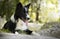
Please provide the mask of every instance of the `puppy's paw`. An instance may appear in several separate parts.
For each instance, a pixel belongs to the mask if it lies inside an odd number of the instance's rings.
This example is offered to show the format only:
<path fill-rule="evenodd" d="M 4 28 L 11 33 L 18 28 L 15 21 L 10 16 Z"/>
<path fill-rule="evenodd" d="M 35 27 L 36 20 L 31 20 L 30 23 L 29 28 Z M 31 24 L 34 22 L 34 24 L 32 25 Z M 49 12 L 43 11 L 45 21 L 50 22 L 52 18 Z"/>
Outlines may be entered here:
<path fill-rule="evenodd" d="M 34 32 L 32 32 L 32 35 L 40 36 L 38 33 Z"/>
<path fill-rule="evenodd" d="M 20 34 L 17 32 L 15 32 L 15 34 Z"/>

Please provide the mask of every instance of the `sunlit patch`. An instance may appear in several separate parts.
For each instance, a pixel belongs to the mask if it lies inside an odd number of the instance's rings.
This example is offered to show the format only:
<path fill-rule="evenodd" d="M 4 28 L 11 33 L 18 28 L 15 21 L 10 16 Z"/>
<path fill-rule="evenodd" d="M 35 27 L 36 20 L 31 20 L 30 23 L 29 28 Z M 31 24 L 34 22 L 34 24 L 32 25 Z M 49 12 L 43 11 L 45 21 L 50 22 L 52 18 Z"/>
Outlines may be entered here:
<path fill-rule="evenodd" d="M 52 12 L 54 13 L 49 13 L 48 16 L 49 20 L 53 21 L 57 21 L 59 18 L 59 13 L 56 13 Z"/>

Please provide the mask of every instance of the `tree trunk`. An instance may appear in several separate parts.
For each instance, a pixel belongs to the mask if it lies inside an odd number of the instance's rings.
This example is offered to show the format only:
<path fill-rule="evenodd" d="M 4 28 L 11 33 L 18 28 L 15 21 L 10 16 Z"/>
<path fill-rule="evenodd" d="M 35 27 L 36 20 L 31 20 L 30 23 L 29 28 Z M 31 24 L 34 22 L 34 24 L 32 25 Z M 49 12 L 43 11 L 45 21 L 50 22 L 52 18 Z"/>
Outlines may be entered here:
<path fill-rule="evenodd" d="M 36 21 L 40 20 L 39 19 L 39 11 L 38 13 L 39 8 L 39 6 L 36 11 Z"/>

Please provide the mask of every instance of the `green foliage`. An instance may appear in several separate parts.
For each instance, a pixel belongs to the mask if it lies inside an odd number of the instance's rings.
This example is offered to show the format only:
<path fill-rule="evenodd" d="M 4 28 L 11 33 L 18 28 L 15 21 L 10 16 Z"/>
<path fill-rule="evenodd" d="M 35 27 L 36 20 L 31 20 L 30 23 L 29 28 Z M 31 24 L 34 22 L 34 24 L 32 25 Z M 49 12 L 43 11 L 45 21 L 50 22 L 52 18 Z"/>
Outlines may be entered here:
<path fill-rule="evenodd" d="M 0 29 L 0 32 L 4 32 L 8 33 L 11 32 L 7 29 Z"/>
<path fill-rule="evenodd" d="M 18 0 L 5 0 L 1 2 L 0 0 L 0 6 L 1 4 L 0 9 L 0 16 L 3 17 L 5 16 L 8 21 L 11 16 L 15 11 L 16 4 L 20 1 Z"/>
<path fill-rule="evenodd" d="M 5 16 L 8 21 L 9 19 L 14 12 L 15 12 L 15 8 L 17 3 L 20 2 L 24 5 L 28 5 L 26 4 L 31 3 L 31 4 L 29 11 L 30 9 L 29 14 L 31 18 L 32 23 L 34 21 L 36 21 L 36 17 L 37 18 L 39 22 L 46 22 L 53 21 L 55 18 L 55 21 L 58 20 L 57 14 L 58 12 L 58 0 L 3 0 L 5 1 L 0 1 L 0 16 L 3 17 Z M 54 17 L 55 15 L 53 14 L 56 14 L 56 18 Z M 38 14 L 37 15 L 37 13 L 38 13 Z"/>

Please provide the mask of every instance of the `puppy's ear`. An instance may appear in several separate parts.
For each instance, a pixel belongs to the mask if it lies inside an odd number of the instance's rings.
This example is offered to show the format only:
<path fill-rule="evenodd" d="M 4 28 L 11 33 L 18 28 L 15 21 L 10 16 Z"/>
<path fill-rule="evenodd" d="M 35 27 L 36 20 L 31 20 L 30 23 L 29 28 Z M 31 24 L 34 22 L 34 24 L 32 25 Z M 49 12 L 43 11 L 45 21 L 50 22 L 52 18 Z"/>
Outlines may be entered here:
<path fill-rule="evenodd" d="M 30 2 L 29 4 L 24 7 L 29 8 L 31 4 Z"/>
<path fill-rule="evenodd" d="M 18 9 L 23 8 L 22 4 L 19 2 L 16 7 Z"/>

